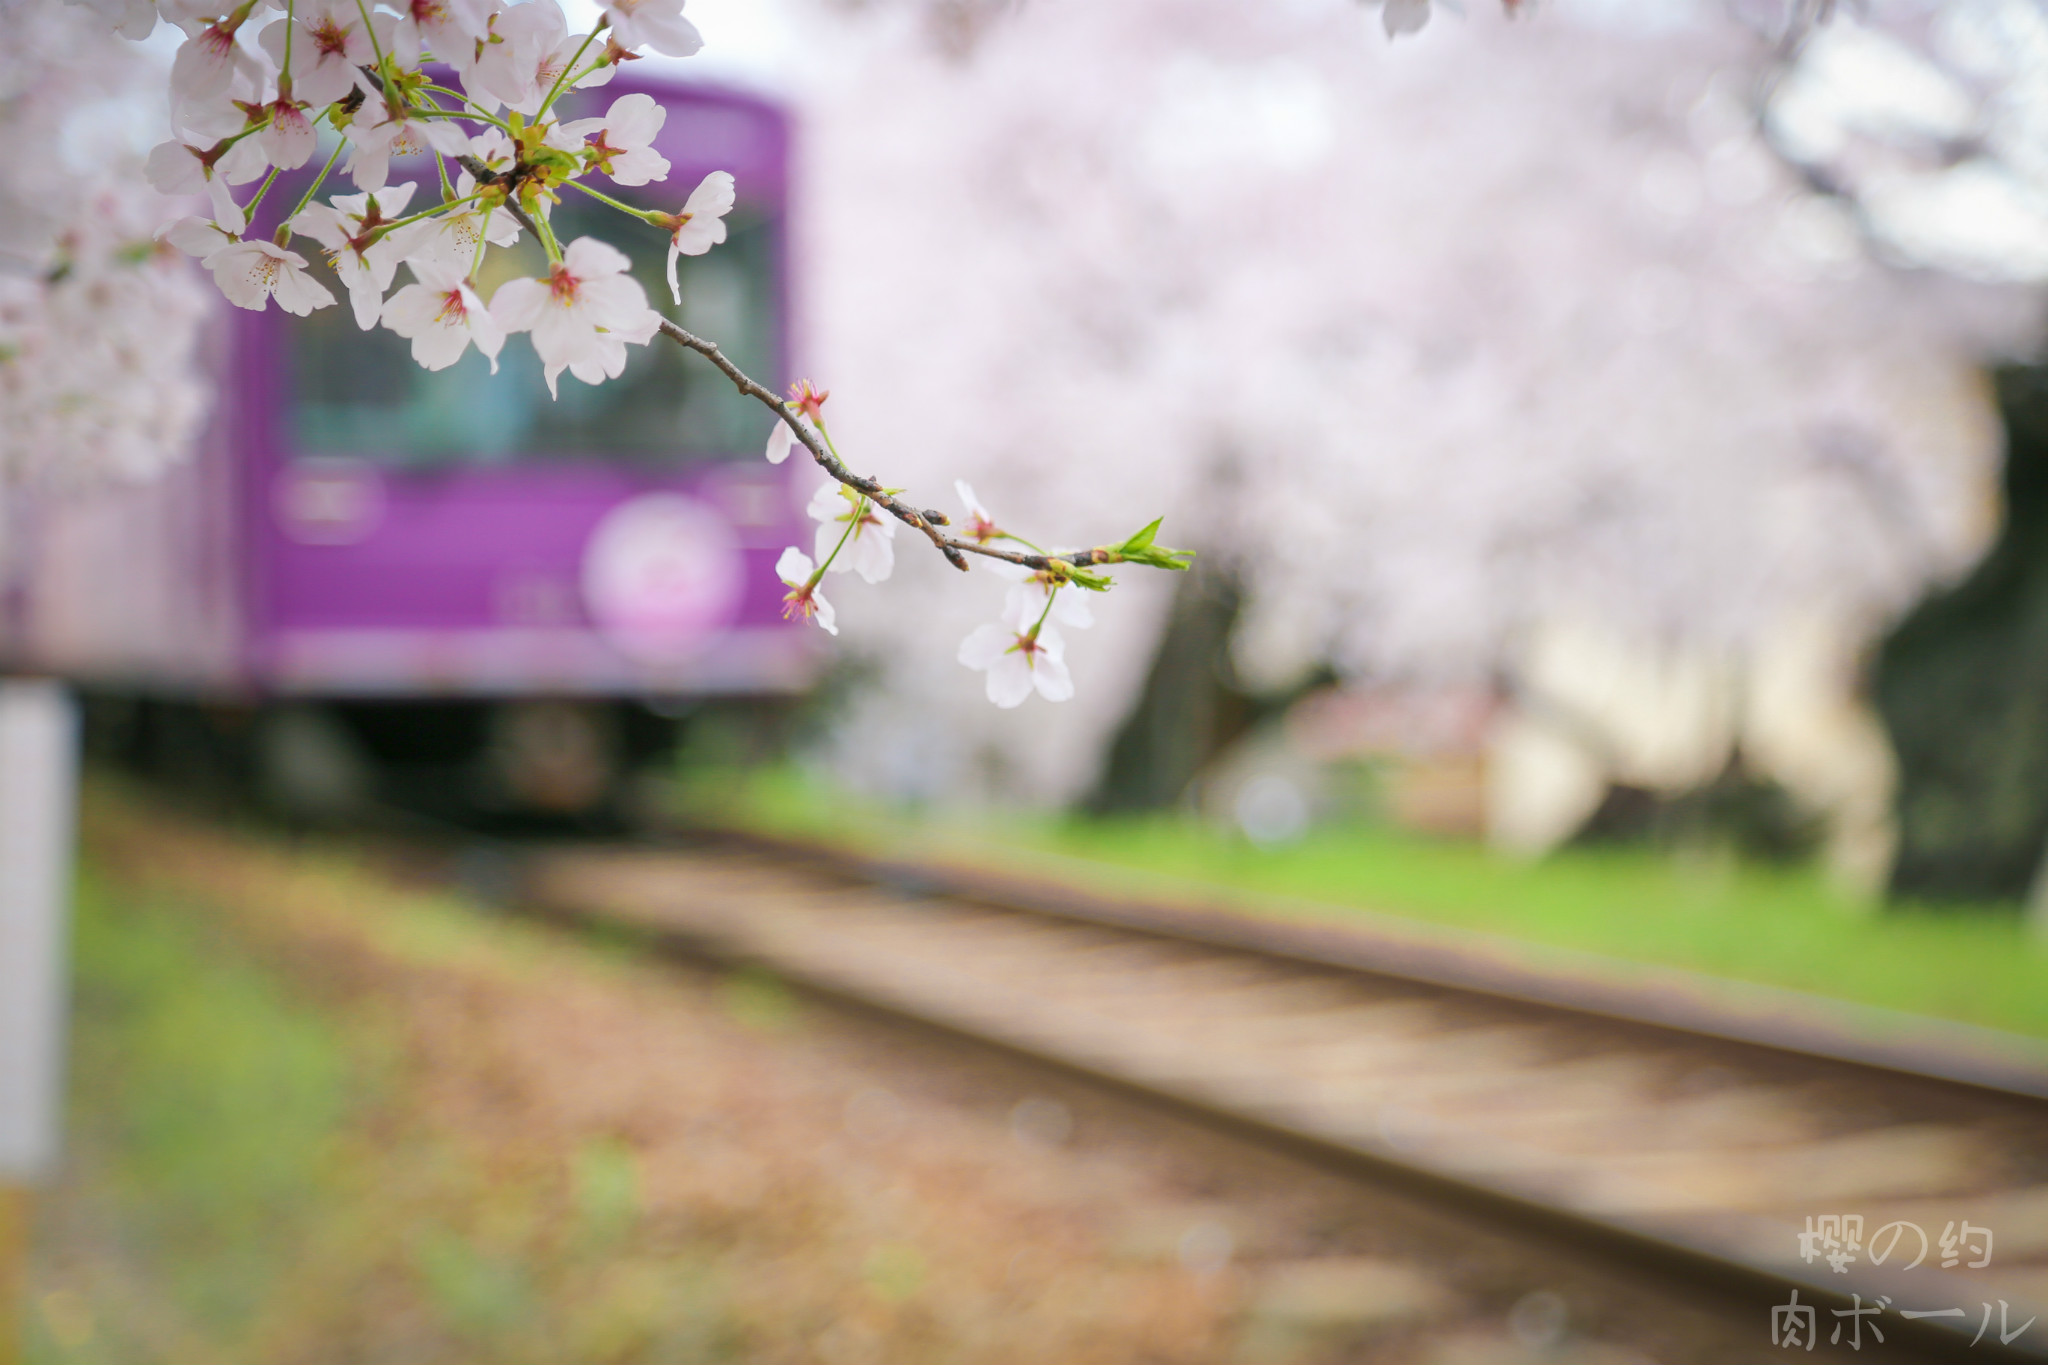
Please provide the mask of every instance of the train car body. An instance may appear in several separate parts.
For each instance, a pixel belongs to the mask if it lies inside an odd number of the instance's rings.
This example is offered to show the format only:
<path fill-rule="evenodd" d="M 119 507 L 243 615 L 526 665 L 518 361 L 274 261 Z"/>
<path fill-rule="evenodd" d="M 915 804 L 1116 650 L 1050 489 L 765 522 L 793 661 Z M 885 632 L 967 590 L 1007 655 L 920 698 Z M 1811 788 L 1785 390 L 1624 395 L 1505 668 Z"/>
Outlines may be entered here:
<path fill-rule="evenodd" d="M 7 653 L 14 668 L 61 673 L 103 693 L 266 710 L 321 708 L 375 748 L 379 723 L 433 715 L 487 749 L 502 717 L 543 705 L 601 717 L 607 704 L 659 697 L 673 709 L 707 697 L 788 695 L 808 684 L 816 661 L 804 632 L 782 621 L 774 559 L 800 528 L 787 474 L 760 459 L 770 416 L 699 359 L 662 340 L 633 352 L 621 378 L 590 387 L 565 374 L 552 400 L 526 337 L 509 338 L 496 371 L 474 350 L 446 371 L 425 372 L 391 331 L 359 331 L 340 282 L 317 263 L 338 303 L 306 318 L 225 308 L 213 342 L 217 412 L 194 458 L 154 483 L 79 496 L 41 495 L 14 523 L 15 588 L 7 604 Z M 778 108 L 745 95 L 622 76 L 607 87 L 572 93 L 562 117 L 595 115 L 625 93 L 649 93 L 668 111 L 655 146 L 672 164 L 666 183 L 609 192 L 670 209 L 710 170 L 733 172 L 739 195 L 726 244 L 682 263 L 680 304 L 664 282 L 661 232 L 571 193 L 553 214 L 561 240 L 595 234 L 628 250 L 651 305 L 721 345 L 764 383 L 782 384 L 789 368 L 788 125 Z M 536 242 L 487 258 L 482 293 L 516 274 L 545 273 Z M 415 208 L 441 193 L 433 164 L 393 162 L 392 183 L 415 182 Z M 297 201 L 309 176 L 274 186 L 256 231 Z M 354 190 L 338 175 L 328 193 Z"/>

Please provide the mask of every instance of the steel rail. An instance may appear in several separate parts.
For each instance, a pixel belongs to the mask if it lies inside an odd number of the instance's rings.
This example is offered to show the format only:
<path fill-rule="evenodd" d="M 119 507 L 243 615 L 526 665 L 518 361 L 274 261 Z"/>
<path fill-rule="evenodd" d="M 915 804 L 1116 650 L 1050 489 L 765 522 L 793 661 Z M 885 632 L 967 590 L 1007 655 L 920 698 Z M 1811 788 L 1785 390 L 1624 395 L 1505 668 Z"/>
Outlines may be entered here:
<path fill-rule="evenodd" d="M 721 831 L 691 833 L 681 842 L 771 863 L 780 872 L 881 889 L 898 898 L 1179 944 L 1301 971 L 1391 983 L 1623 1034 L 1671 1037 L 1770 1057 L 1779 1069 L 1797 1066 L 1974 1096 L 2048 1124 L 2048 1066 L 2037 1066 L 2025 1046 L 1984 1030 L 1934 1025 L 1931 1038 L 1867 1037 L 1855 1025 L 1899 1027 L 1894 1015 L 1841 1010 L 1784 992 L 1746 992 L 1735 1005 L 1709 992 L 1673 989 L 1692 980 L 1671 972 L 1646 985 L 1596 980 L 1590 972 L 1532 968 L 1459 945 L 1383 932 L 1355 933 L 1148 901 L 1127 901 L 1052 882 L 977 869 L 883 859 L 792 839 Z M 998 999 L 978 1001 L 900 984 L 846 966 L 804 935 L 777 937 L 733 914 L 677 918 L 659 894 L 628 893 L 627 899 L 579 896 L 542 877 L 531 900 L 553 913 L 629 929 L 670 950 L 757 963 L 800 985 L 843 1002 L 905 1018 L 1136 1094 L 1343 1170 L 1607 1254 L 1718 1295 L 1797 1292 L 1823 1314 L 1885 1298 L 1896 1305 L 1927 1300 L 1926 1280 L 1867 1264 L 1846 1277 L 1830 1275 L 1828 1265 L 1754 1250 L 1771 1229 L 1756 1217 L 1689 1218 L 1575 1208 L 1567 1189 L 1384 1131 L 1333 1131 L 1292 1109 L 1193 1078 L 1132 1066 L 1111 1052 L 1027 1026 Z M 1928 1360 L 2048 1362 L 2048 1316 L 2012 1343 L 1970 1340 L 1970 1324 L 1892 1316 L 1884 1330 Z"/>
<path fill-rule="evenodd" d="M 1822 1060 L 1973 1090 L 2048 1100 L 2048 1044 L 1998 1031 L 1771 987 L 1640 966 L 1561 950 L 1535 950 L 1557 964 L 1549 969 L 1529 963 L 1527 945 L 1515 945 L 1520 961 L 1489 954 L 1479 935 L 1399 934 L 1380 917 L 1361 913 L 1341 928 L 1107 894 L 1060 881 L 950 863 L 909 862 L 753 831 L 687 831 L 683 839 L 755 851 L 833 875 L 918 895 L 942 896 L 1001 909 L 1120 928 L 1283 960 L 1416 983 L 1628 1025 L 1637 1025 L 1779 1052 L 1803 1062 Z"/>

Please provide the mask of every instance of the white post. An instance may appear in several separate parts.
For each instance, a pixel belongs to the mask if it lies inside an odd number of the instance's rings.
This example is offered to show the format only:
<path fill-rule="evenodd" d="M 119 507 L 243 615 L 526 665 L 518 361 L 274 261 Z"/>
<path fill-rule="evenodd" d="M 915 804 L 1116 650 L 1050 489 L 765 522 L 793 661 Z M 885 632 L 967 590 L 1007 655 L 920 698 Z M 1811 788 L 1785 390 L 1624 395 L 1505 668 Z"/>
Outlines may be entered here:
<path fill-rule="evenodd" d="M 73 701 L 63 685 L 48 680 L 0 680 L 0 1365 L 20 1359 L 29 1186 L 48 1174 L 57 1159 L 61 1120 L 66 918 L 69 897 L 77 791 L 77 725 Z"/>

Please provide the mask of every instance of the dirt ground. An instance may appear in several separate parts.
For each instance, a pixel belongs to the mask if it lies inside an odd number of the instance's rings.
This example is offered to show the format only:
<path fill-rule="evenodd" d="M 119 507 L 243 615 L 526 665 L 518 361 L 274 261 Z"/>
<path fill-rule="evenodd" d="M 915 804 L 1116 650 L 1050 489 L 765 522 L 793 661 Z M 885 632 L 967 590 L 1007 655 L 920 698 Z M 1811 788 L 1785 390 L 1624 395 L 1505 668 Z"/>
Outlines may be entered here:
<path fill-rule="evenodd" d="M 86 1132 L 66 1182 L 42 1203 L 38 1253 L 43 1352 L 51 1360 L 236 1359 L 265 1362 L 616 1361 L 897 1362 L 1570 1361 L 1580 1365 L 1756 1359 L 1769 1355 L 1764 1306 L 1753 1331 L 1631 1285 L 1028 1064 L 797 995 L 765 975 L 653 960 L 632 947 L 524 920 L 391 874 L 367 856 L 269 834 L 222 834 L 103 792 L 88 805 L 88 858 L 120 901 L 162 905 L 253 962 L 348 1039 L 353 1089 L 314 1172 L 267 1207 L 288 1235 L 270 1239 L 251 1308 L 223 1329 L 150 1288 L 167 1247 L 139 1250 L 124 1236 L 111 1141 Z"/>

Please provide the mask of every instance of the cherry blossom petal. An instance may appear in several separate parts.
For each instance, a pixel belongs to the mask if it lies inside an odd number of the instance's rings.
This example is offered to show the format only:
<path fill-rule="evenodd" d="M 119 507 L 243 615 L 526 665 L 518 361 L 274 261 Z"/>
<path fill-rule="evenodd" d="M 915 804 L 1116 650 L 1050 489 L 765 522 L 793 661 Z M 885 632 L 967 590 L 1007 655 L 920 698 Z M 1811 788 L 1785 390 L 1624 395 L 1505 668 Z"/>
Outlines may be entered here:
<path fill-rule="evenodd" d="M 186 216 L 166 225 L 155 234 L 155 239 L 169 244 L 190 255 L 202 258 L 233 243 L 236 239 L 209 220 L 193 216 Z"/>
<path fill-rule="evenodd" d="M 620 45 L 629 49 L 648 46 L 666 56 L 687 58 L 702 48 L 702 39 L 695 26 L 682 16 L 683 0 L 607 0 L 604 12 Z"/>
<path fill-rule="evenodd" d="M 236 44 L 234 34 L 216 24 L 187 39 L 180 47 L 173 60 L 170 82 L 173 97 L 181 99 L 202 99 L 226 92 L 239 64 L 247 63 L 251 60 Z"/>
<path fill-rule="evenodd" d="M 815 570 L 815 562 L 795 546 L 785 548 L 776 565 L 776 571 L 781 581 L 792 586 L 799 586 L 808 580 Z"/>
<path fill-rule="evenodd" d="M 294 104 L 279 100 L 268 107 L 272 122 L 257 136 L 269 161 L 282 170 L 291 170 L 303 165 L 313 156 L 317 142 L 315 130 L 305 113 Z"/>
<path fill-rule="evenodd" d="M 667 111 L 649 95 L 635 92 L 615 99 L 603 119 L 608 135 L 608 140 L 621 147 L 647 146 L 665 125 Z"/>
<path fill-rule="evenodd" d="M 819 587 L 811 583 L 815 568 L 814 562 L 797 547 L 786 547 L 777 562 L 776 571 L 781 581 L 795 590 L 786 600 L 790 605 L 785 607 L 785 616 L 799 610 L 814 619 L 819 626 L 831 634 L 837 635 L 836 612 Z M 798 592 L 805 594 L 800 602 L 796 600 Z"/>
<path fill-rule="evenodd" d="M 488 358 L 494 374 L 506 334 L 460 273 L 424 262 L 413 265 L 416 282 L 397 291 L 383 306 L 382 319 L 386 328 L 412 340 L 413 358 L 428 370 L 440 370 L 456 363 L 472 343 Z"/>
<path fill-rule="evenodd" d="M 538 320 L 548 301 L 549 290 L 546 281 L 532 278 L 517 278 L 499 286 L 490 303 L 491 312 L 506 333 L 529 331 Z"/>
<path fill-rule="evenodd" d="M 305 274 L 305 258 L 261 239 L 230 244 L 204 258 L 201 263 L 212 272 L 224 296 L 240 308 L 261 311 L 270 297 L 275 296 L 281 308 L 300 316 L 335 302 L 330 292 Z"/>
<path fill-rule="evenodd" d="M 205 166 L 200 159 L 202 150 L 172 139 L 157 145 L 149 152 L 144 164 L 144 175 L 151 185 L 161 193 L 171 195 L 202 192 L 208 177 Z"/>
<path fill-rule="evenodd" d="M 599 239 L 587 236 L 575 239 L 564 251 L 563 266 L 580 279 L 619 274 L 630 270 L 630 260 L 616 248 Z"/>
<path fill-rule="evenodd" d="M 1035 577 L 1026 581 L 1016 583 L 1007 591 L 1004 618 L 1023 621 L 1027 626 L 1045 612 L 1047 601 L 1046 585 Z M 1086 600 L 1086 590 L 1063 586 L 1052 595 L 1052 608 L 1048 619 L 1072 628 L 1086 629 L 1093 625 L 1094 619 Z"/>
<path fill-rule="evenodd" d="M 1023 650 L 1014 650 L 1005 654 L 988 668 L 986 680 L 986 692 L 990 700 L 1002 709 L 1013 709 L 1030 696 L 1033 687 L 1031 662 Z"/>
<path fill-rule="evenodd" d="M 1051 703 L 1071 700 L 1075 691 L 1070 672 L 1062 657 L 1050 650 L 1044 650 L 1034 660 L 1030 671 L 1032 682 L 1039 694 Z"/>
<path fill-rule="evenodd" d="M 958 660 L 963 666 L 980 671 L 990 669 L 1016 642 L 1015 632 L 1000 625 L 986 624 L 978 627 L 963 640 L 958 652 Z"/>
<path fill-rule="evenodd" d="M 868 516 L 882 518 L 879 522 L 865 522 L 857 527 L 848 549 L 852 568 L 868 583 L 877 583 L 887 580 L 893 569 L 893 541 L 885 531 L 894 527 L 887 514 L 871 508 Z"/>

